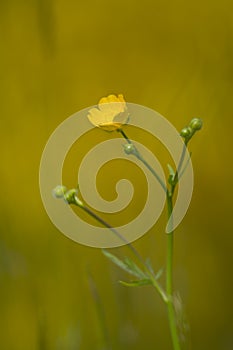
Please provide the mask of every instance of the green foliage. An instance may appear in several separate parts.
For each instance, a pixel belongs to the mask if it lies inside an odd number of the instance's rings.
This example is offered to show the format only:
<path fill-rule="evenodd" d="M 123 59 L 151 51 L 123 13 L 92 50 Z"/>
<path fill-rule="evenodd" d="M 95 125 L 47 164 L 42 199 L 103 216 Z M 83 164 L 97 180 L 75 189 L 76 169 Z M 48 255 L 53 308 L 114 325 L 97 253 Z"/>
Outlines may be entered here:
<path fill-rule="evenodd" d="M 147 279 L 148 277 L 131 259 L 127 258 L 126 258 L 123 260 L 121 260 L 114 255 L 105 249 L 102 249 L 103 254 L 116 265 L 128 273 L 140 279 Z"/>
<path fill-rule="evenodd" d="M 140 286 L 151 285 L 152 283 L 150 279 L 142 279 L 144 280 L 133 281 L 127 282 L 123 281 L 119 281 L 119 283 L 125 286 L 130 287 L 136 287 Z"/>
<path fill-rule="evenodd" d="M 102 251 L 105 256 L 116 265 L 131 275 L 132 275 L 138 278 L 138 280 L 136 280 L 128 282 L 123 281 L 119 281 L 122 285 L 130 287 L 135 287 L 147 285 L 151 285 L 153 284 L 153 280 L 156 280 L 160 278 L 162 274 L 162 269 L 161 269 L 155 274 L 150 263 L 149 259 L 145 262 L 145 267 L 148 268 L 148 272 L 145 272 L 136 265 L 134 261 L 127 257 L 124 258 L 124 260 L 120 260 L 119 258 L 112 254 L 108 251 L 104 249 Z"/>

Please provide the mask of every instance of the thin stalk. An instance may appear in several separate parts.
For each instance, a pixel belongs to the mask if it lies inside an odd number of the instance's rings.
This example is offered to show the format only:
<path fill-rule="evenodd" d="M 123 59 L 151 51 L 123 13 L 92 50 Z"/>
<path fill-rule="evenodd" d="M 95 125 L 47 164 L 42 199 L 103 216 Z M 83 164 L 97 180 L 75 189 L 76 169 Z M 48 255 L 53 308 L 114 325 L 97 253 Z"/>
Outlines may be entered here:
<path fill-rule="evenodd" d="M 165 303 L 166 304 L 168 304 L 169 300 L 169 299 L 166 293 L 160 285 L 152 273 L 151 274 L 148 268 L 147 271 L 148 273 L 149 271 L 151 281 L 153 286 L 154 286 L 157 291 L 162 299 Z"/>
<path fill-rule="evenodd" d="M 178 182 L 181 175 L 181 171 L 183 164 L 185 156 L 187 146 L 188 142 L 189 141 L 185 141 L 183 147 L 182 151 L 178 165 L 173 181 L 173 183 L 171 187 L 171 194 L 173 195 L 175 188 Z"/>
<path fill-rule="evenodd" d="M 172 273 L 173 269 L 173 236 L 174 232 L 172 230 L 167 236 L 167 257 L 166 280 L 166 292 L 168 299 L 167 305 L 168 315 L 169 324 L 172 341 L 174 350 L 181 350 L 180 346 L 176 323 L 176 318 L 174 306 L 173 301 L 173 277 Z M 172 218 L 173 204 L 172 198 L 172 194 L 168 192 L 167 195 L 168 218 Z"/>
<path fill-rule="evenodd" d="M 146 166 L 156 179 L 159 183 L 165 192 L 165 193 L 167 192 L 167 188 L 163 181 L 157 173 L 143 157 L 140 152 L 139 152 L 135 146 L 134 145 L 136 152 L 131 154 L 135 155 L 145 166 Z M 129 144 L 133 144 L 133 143 L 128 137 L 122 129 L 118 129 L 118 133 L 119 131 L 121 134 L 126 140 Z"/>
<path fill-rule="evenodd" d="M 112 232 L 127 245 L 134 255 L 138 258 L 140 262 L 144 264 L 144 263 L 143 259 L 139 253 L 124 237 L 113 227 L 107 222 L 98 215 L 91 210 L 91 209 L 84 205 L 81 206 L 77 204 L 77 205 L 92 217 L 97 221 L 107 228 Z"/>
<path fill-rule="evenodd" d="M 149 276 L 153 286 L 155 287 L 164 302 L 167 303 L 168 301 L 167 295 L 156 279 L 153 273 L 148 267 L 139 253 L 134 247 L 131 243 L 130 243 L 113 227 L 107 222 L 91 210 L 91 209 L 84 205 L 80 205 L 80 201 L 76 196 L 75 198 L 75 204 L 82 209 L 97 221 L 107 228 L 112 232 L 125 243 L 142 265 Z"/>
<path fill-rule="evenodd" d="M 122 134 L 122 135 L 126 140 L 129 144 L 132 144 L 132 142 L 128 137 L 126 134 L 122 129 L 120 129 L 116 130 Z"/>
<path fill-rule="evenodd" d="M 173 251 L 174 231 L 172 230 L 167 236 L 167 256 L 166 279 L 166 292 L 168 299 L 167 307 L 170 331 L 174 350 L 180 350 L 181 348 L 177 330 L 176 317 L 173 301 Z M 167 188 L 167 201 L 168 217 L 171 221 L 171 225 L 173 225 L 173 219 L 172 215 L 173 209 L 173 197 L 176 186 L 179 180 L 179 178 L 184 161 L 186 149 L 188 141 L 185 141 L 183 147 L 181 156 L 178 165 L 172 184 L 171 183 L 170 192 Z"/>
<path fill-rule="evenodd" d="M 178 176 L 182 167 L 184 159 L 187 146 L 187 142 L 185 140 L 183 147 L 181 156 L 179 162 L 178 167 L 176 173 L 177 179 L 178 177 Z"/>
<path fill-rule="evenodd" d="M 140 153 L 137 156 L 137 157 L 149 170 L 157 180 L 165 192 L 167 191 L 167 190 L 166 186 L 162 180 L 156 172 L 149 164 L 142 156 Z"/>

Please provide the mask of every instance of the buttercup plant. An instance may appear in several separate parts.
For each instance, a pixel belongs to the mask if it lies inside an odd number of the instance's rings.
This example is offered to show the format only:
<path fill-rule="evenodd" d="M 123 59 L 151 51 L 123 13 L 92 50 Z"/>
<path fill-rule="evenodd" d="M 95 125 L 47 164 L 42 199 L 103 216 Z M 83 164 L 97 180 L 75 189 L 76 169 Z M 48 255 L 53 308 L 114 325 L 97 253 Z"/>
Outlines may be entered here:
<path fill-rule="evenodd" d="M 161 270 L 155 273 L 148 260 L 144 260 L 134 246 L 125 239 L 117 230 L 95 213 L 79 199 L 79 193 L 77 189 L 67 190 L 66 186 L 57 186 L 53 191 L 55 198 L 63 198 L 69 204 L 74 204 L 83 210 L 109 230 L 116 235 L 126 244 L 137 259 L 137 263 L 128 258 L 122 260 L 112 254 L 107 249 L 102 249 L 104 255 L 119 267 L 137 279 L 128 282 L 120 281 L 124 286 L 134 287 L 146 285 L 151 285 L 156 289 L 167 308 L 169 324 L 172 342 L 174 350 L 181 350 L 181 336 L 179 333 L 178 324 L 180 319 L 175 310 L 175 297 L 173 289 L 173 251 L 174 231 L 172 228 L 172 219 L 174 195 L 177 185 L 187 166 L 185 162 L 185 153 L 188 144 L 196 132 L 202 128 L 202 120 L 199 118 L 195 118 L 190 121 L 189 125 L 181 130 L 180 135 L 183 139 L 184 143 L 183 150 L 181 154 L 177 169 L 175 170 L 168 164 L 169 175 L 166 184 L 160 177 L 155 170 L 146 160 L 134 144 L 126 134 L 123 128 L 129 119 L 129 113 L 123 95 L 117 95 L 110 95 L 101 99 L 97 107 L 90 110 L 87 116 L 90 122 L 95 126 L 107 132 L 119 132 L 126 141 L 126 143 L 123 147 L 124 151 L 127 155 L 135 157 L 144 164 L 158 182 L 166 194 L 167 209 L 168 219 L 170 219 L 171 229 L 167 235 L 166 281 L 165 287 L 162 287 L 158 280 L 162 273 Z"/>

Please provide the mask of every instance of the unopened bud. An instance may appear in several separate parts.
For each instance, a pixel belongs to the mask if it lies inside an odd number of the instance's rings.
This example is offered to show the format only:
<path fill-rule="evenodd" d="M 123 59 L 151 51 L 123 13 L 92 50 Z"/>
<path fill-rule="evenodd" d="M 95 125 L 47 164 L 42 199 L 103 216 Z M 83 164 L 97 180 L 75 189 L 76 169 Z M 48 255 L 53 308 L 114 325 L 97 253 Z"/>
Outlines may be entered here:
<path fill-rule="evenodd" d="M 138 151 L 134 145 L 135 144 L 129 143 L 123 145 L 124 151 L 127 154 L 132 154 L 136 156 L 138 156 Z"/>
<path fill-rule="evenodd" d="M 201 119 L 199 118 L 196 118 L 192 119 L 190 123 L 189 124 L 189 125 L 192 129 L 196 131 L 201 129 L 203 125 L 203 123 Z"/>
<path fill-rule="evenodd" d="M 76 202 L 78 201 L 76 200 L 78 191 L 77 189 L 71 189 L 67 191 L 64 196 L 65 201 L 69 204 L 77 204 Z"/>
<path fill-rule="evenodd" d="M 57 186 L 55 186 L 57 187 L 53 189 L 52 193 L 55 198 L 64 198 L 66 191 L 67 193 L 67 188 L 65 186 L 59 185 Z"/>
<path fill-rule="evenodd" d="M 182 129 L 180 133 L 180 135 L 186 139 L 189 139 L 191 136 L 193 132 L 193 129 L 192 131 L 191 127 L 186 127 Z"/>

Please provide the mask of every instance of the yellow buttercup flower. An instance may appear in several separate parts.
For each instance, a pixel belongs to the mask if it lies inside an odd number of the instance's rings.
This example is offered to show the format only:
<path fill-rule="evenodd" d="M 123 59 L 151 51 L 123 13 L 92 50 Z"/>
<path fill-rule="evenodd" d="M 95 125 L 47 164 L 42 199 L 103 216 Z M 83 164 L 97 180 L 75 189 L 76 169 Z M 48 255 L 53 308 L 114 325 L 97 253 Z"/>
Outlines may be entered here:
<path fill-rule="evenodd" d="M 123 125 L 127 123 L 129 115 L 127 108 L 126 103 L 122 94 L 117 95 L 119 96 L 114 95 L 110 95 L 106 97 L 101 98 L 98 104 L 98 107 L 90 109 L 88 114 L 88 118 L 91 123 L 95 126 L 107 131 L 112 131 L 120 129 Z"/>

